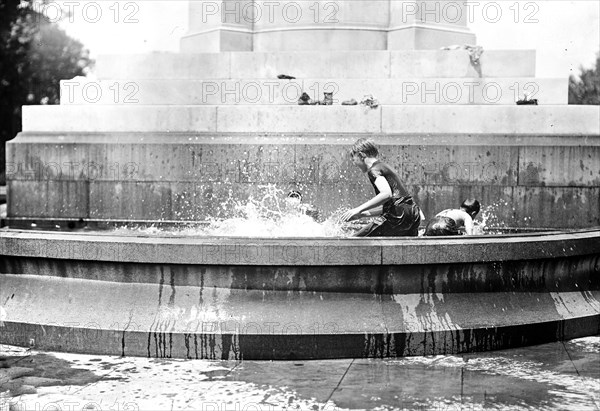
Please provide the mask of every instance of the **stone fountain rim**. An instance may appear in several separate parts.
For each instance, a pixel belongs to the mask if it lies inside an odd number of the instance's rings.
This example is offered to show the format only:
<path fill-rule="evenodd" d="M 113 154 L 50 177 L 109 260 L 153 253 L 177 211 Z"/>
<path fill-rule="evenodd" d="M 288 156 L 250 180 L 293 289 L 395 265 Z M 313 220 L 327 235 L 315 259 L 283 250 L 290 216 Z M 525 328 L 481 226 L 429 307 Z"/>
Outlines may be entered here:
<path fill-rule="evenodd" d="M 442 264 L 457 263 L 478 263 L 563 258 L 600 254 L 600 227 L 552 232 L 460 237 L 380 238 L 374 239 L 360 238 L 320 237 L 316 238 L 298 237 L 265 238 L 261 237 L 201 237 L 144 235 L 128 236 L 109 233 L 76 233 L 7 229 L 0 230 L 0 252 L 2 256 L 160 264 L 231 265 L 275 266 L 344 266 Z"/>

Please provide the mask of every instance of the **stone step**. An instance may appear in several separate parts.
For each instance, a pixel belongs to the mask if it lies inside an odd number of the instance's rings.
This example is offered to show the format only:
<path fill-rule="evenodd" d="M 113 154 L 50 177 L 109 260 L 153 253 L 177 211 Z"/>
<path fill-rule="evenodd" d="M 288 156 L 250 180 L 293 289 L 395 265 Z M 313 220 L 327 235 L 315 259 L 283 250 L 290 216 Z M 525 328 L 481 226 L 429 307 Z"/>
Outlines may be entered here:
<path fill-rule="evenodd" d="M 281 106 L 267 105 L 191 106 L 93 105 L 73 106 L 23 106 L 23 131 L 40 132 L 194 132 L 199 133 L 222 132 L 275 133 L 362 133 L 505 134 L 528 135 L 532 134 L 549 135 L 600 135 L 600 106 L 517 106 L 449 105 L 429 106 L 425 105 L 383 106 L 373 109 L 362 106 Z"/>
<path fill-rule="evenodd" d="M 61 105 L 99 104 L 184 105 L 295 105 L 303 92 L 307 92 L 313 100 L 322 100 L 325 92 L 333 92 L 334 104 L 338 105 L 342 102 L 353 98 L 359 102 L 367 95 L 372 95 L 383 105 L 489 104 L 512 105 L 527 92 L 531 98 L 538 99 L 539 104 L 567 104 L 568 79 L 554 78 L 537 79 L 533 78 L 449 78 L 323 79 L 276 80 L 265 79 L 193 80 L 172 79 L 168 80 L 93 80 L 83 77 L 79 77 L 61 81 Z"/>
<path fill-rule="evenodd" d="M 369 357 L 445 354 L 505 348 L 594 334 L 600 325 L 600 292 L 595 270 L 598 260 L 598 230 L 488 237 L 391 239 L 244 238 L 178 237 L 133 234 L 129 236 L 110 233 L 59 233 L 6 230 L 0 233 L 0 251 L 4 257 L 0 269 L 0 299 L 4 302 L 0 343 L 28 345 L 32 338 L 37 349 L 158 357 L 233 359 L 267 359 Z"/>
<path fill-rule="evenodd" d="M 62 233 L 4 230 L 0 234 L 0 299 L 3 303 L 0 343 L 34 347 L 38 349 L 132 356 L 223 359 L 291 359 L 381 357 L 448 354 L 506 348 L 596 334 L 600 325 L 600 292 L 596 271 L 599 249 L 598 230 L 464 238 L 359 239 L 355 238 L 239 238 L 191 237 L 105 233 Z"/>
<path fill-rule="evenodd" d="M 274 360 L 395 357 L 451 354 L 502 349 L 593 335 L 597 332 L 600 321 L 598 303 L 600 292 L 480 293 L 446 294 L 399 294 L 380 301 L 375 295 L 342 293 L 296 293 L 252 290 L 202 289 L 198 287 L 174 287 L 166 291 L 161 302 L 159 285 L 109 283 L 29 276 L 2 276 L 2 288 L 13 293 L 15 299 L 3 292 L 7 312 L 0 343 L 25 346 L 33 339 L 36 349 L 140 357 L 228 360 Z M 176 305 L 168 305 L 167 296 L 174 296 L 177 291 Z M 59 297 L 48 298 L 50 293 Z"/>
<path fill-rule="evenodd" d="M 448 77 L 452 78 L 491 77 L 534 77 L 536 60 L 535 50 L 486 50 L 481 57 L 479 66 L 472 64 L 468 52 L 461 50 L 404 50 L 402 51 L 359 51 L 275 52 L 271 53 L 247 52 L 200 53 L 196 54 L 162 53 L 131 55 L 99 55 L 96 62 L 96 73 L 99 79 L 219 79 L 252 78 L 275 79 L 282 73 L 299 78 L 429 78 Z"/>

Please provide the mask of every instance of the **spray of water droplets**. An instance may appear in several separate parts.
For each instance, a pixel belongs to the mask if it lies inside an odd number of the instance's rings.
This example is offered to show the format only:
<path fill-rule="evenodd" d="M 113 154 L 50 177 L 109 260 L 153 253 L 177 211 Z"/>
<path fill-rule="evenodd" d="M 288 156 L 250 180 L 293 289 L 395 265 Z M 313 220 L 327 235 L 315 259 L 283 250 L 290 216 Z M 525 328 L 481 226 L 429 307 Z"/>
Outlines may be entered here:
<path fill-rule="evenodd" d="M 148 235 L 158 234 L 165 235 L 204 236 L 261 237 L 346 237 L 350 236 L 361 227 L 364 222 L 342 223 L 339 218 L 344 210 L 340 209 L 326 217 L 320 216 L 318 211 L 310 204 L 302 203 L 299 199 L 287 197 L 287 193 L 272 184 L 257 186 L 258 195 L 250 197 L 247 201 L 238 201 L 231 198 L 226 201 L 226 205 L 229 210 L 233 210 L 233 214 L 226 218 L 222 217 L 210 217 L 201 223 L 191 223 L 185 227 L 175 228 L 161 228 L 158 224 L 147 227 L 127 228 L 120 228 L 115 231 L 122 234 L 133 233 Z"/>
<path fill-rule="evenodd" d="M 346 223 L 340 222 L 340 217 L 345 210 L 341 208 L 327 216 L 320 215 L 318 210 L 297 198 L 291 198 L 274 184 L 257 186 L 257 193 L 246 200 L 236 200 L 230 191 L 229 197 L 215 208 L 215 215 L 207 218 L 201 222 L 195 222 L 179 227 L 165 227 L 159 222 L 154 226 L 119 228 L 115 230 L 119 234 L 164 235 L 170 236 L 265 237 L 271 238 L 290 237 L 349 237 L 369 221 L 363 220 Z M 509 202 L 500 199 L 500 201 L 484 206 L 474 224 L 474 235 L 496 235 L 514 231 L 515 227 L 527 227 L 532 218 L 526 217 L 524 221 L 517 222 L 511 215 Z M 507 220 L 512 222 L 507 224 Z"/>

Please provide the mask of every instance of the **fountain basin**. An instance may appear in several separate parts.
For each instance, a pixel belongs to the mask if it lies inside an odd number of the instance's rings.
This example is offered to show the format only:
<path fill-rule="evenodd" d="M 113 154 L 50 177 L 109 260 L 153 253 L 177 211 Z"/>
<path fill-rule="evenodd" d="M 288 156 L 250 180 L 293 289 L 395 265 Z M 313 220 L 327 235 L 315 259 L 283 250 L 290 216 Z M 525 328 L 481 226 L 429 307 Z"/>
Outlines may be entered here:
<path fill-rule="evenodd" d="M 360 137 L 374 137 L 380 146 L 383 158 L 399 173 L 406 188 L 429 218 L 441 210 L 455 207 L 467 198 L 477 198 L 484 206 L 493 207 L 497 220 L 513 227 L 586 228 L 600 225 L 600 142 L 597 124 L 580 135 L 576 133 L 557 134 L 538 129 L 531 135 L 526 129 L 512 129 L 506 134 L 422 133 L 380 134 L 358 133 L 359 127 L 352 133 L 211 133 L 163 131 L 151 132 L 23 132 L 7 145 L 7 225 L 15 227 L 32 220 L 39 226 L 62 219 L 73 222 L 108 221 L 122 224 L 147 222 L 178 221 L 185 224 L 208 219 L 234 217 L 230 211 L 220 212 L 216 204 L 246 204 L 250 198 L 262 198 L 261 186 L 274 185 L 285 192 L 292 190 L 301 191 L 306 202 L 315 206 L 323 216 L 330 216 L 340 209 L 371 199 L 373 191 L 366 178 L 350 160 L 347 149 Z M 452 112 L 458 107 L 447 107 L 441 111 L 421 107 L 410 113 L 404 105 L 405 125 L 423 117 L 428 130 L 444 129 L 444 124 L 471 124 L 469 119 L 482 117 L 469 110 L 460 110 L 464 117 L 453 119 Z M 340 107 L 328 106 L 319 121 L 313 114 L 301 112 L 306 125 L 334 124 L 326 127 L 349 126 Z M 591 110 L 555 112 L 566 124 L 580 124 L 582 133 L 589 122 L 577 120 L 598 118 L 600 111 L 590 106 Z M 501 119 L 511 110 L 523 120 L 522 125 L 531 126 L 529 115 L 512 107 L 491 107 L 490 118 Z M 275 116 L 278 123 L 298 121 L 301 107 L 265 107 L 266 111 L 288 110 L 289 117 Z M 552 105 L 535 114 L 550 129 L 558 128 L 543 113 L 553 112 Z M 62 112 L 53 115 L 61 125 L 73 125 Z M 102 124 L 114 124 L 109 114 L 98 117 Z M 376 115 L 379 126 L 381 110 L 369 110 L 364 116 Z M 147 112 L 139 121 L 162 117 Z M 92 120 L 78 111 L 81 125 Z M 50 127 L 35 114 L 40 127 Z M 125 116 L 123 120 L 131 126 L 132 118 Z M 266 116 L 248 114 L 252 120 Z M 73 106 L 72 114 L 82 107 Z M 443 112 L 449 116 L 435 117 Z"/>
<path fill-rule="evenodd" d="M 582 230 L 495 236 L 375 239 L 353 238 L 271 238 L 118 236 L 109 232 L 61 233 L 7 229 L 0 233 L 0 300 L 2 310 L 0 342 L 60 351 L 137 356 L 224 359 L 291 359 L 381 357 L 444 354 L 500 349 L 598 334 L 600 330 L 600 228 Z"/>

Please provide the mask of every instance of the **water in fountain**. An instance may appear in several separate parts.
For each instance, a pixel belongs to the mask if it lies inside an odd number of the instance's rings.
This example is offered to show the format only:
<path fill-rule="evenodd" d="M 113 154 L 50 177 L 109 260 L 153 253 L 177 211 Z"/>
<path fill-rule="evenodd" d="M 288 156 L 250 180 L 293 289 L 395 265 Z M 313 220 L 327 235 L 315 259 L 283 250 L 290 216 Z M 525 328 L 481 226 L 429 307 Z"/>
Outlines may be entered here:
<path fill-rule="evenodd" d="M 133 234 L 179 236 L 220 236 L 277 238 L 286 237 L 349 237 L 366 223 L 368 219 L 344 223 L 339 220 L 344 209 L 339 209 L 328 216 L 318 216 L 318 210 L 294 197 L 288 197 L 287 193 L 273 184 L 258 186 L 258 196 L 250 198 L 246 201 L 236 200 L 231 196 L 217 207 L 217 216 L 210 217 L 202 222 L 195 222 L 179 227 L 165 227 L 160 224 L 141 227 L 124 227 L 115 229 L 116 234 L 129 235 Z M 514 222 L 510 224 L 506 222 L 506 209 L 511 206 L 507 201 L 501 200 L 483 207 L 478 217 L 474 222 L 474 235 L 496 235 L 519 231 L 516 227 L 525 227 L 532 217 L 526 217 L 524 222 Z M 418 235 L 423 235 L 423 228 Z"/>
<path fill-rule="evenodd" d="M 526 217 L 521 221 L 516 221 L 512 215 L 507 216 L 507 210 L 510 211 L 509 207 L 511 207 L 510 203 L 504 200 L 501 200 L 482 207 L 481 211 L 478 218 L 474 223 L 474 235 L 492 235 L 505 234 L 511 232 L 518 232 L 529 226 L 532 219 L 531 217 Z M 511 211 L 515 211 L 513 207 Z"/>
<path fill-rule="evenodd" d="M 158 224 L 149 227 L 125 228 L 119 228 L 114 231 L 118 234 L 154 234 L 196 236 L 224 236 L 259 237 L 347 237 L 359 228 L 364 222 L 342 223 L 339 218 L 344 210 L 340 209 L 326 217 L 318 216 L 318 210 L 294 197 L 288 197 L 286 193 L 274 184 L 258 186 L 258 196 L 249 198 L 246 202 L 233 200 L 231 197 L 220 205 L 218 209 L 228 208 L 235 211 L 230 218 L 212 217 L 201 223 L 195 222 L 180 228 L 161 228 Z"/>

